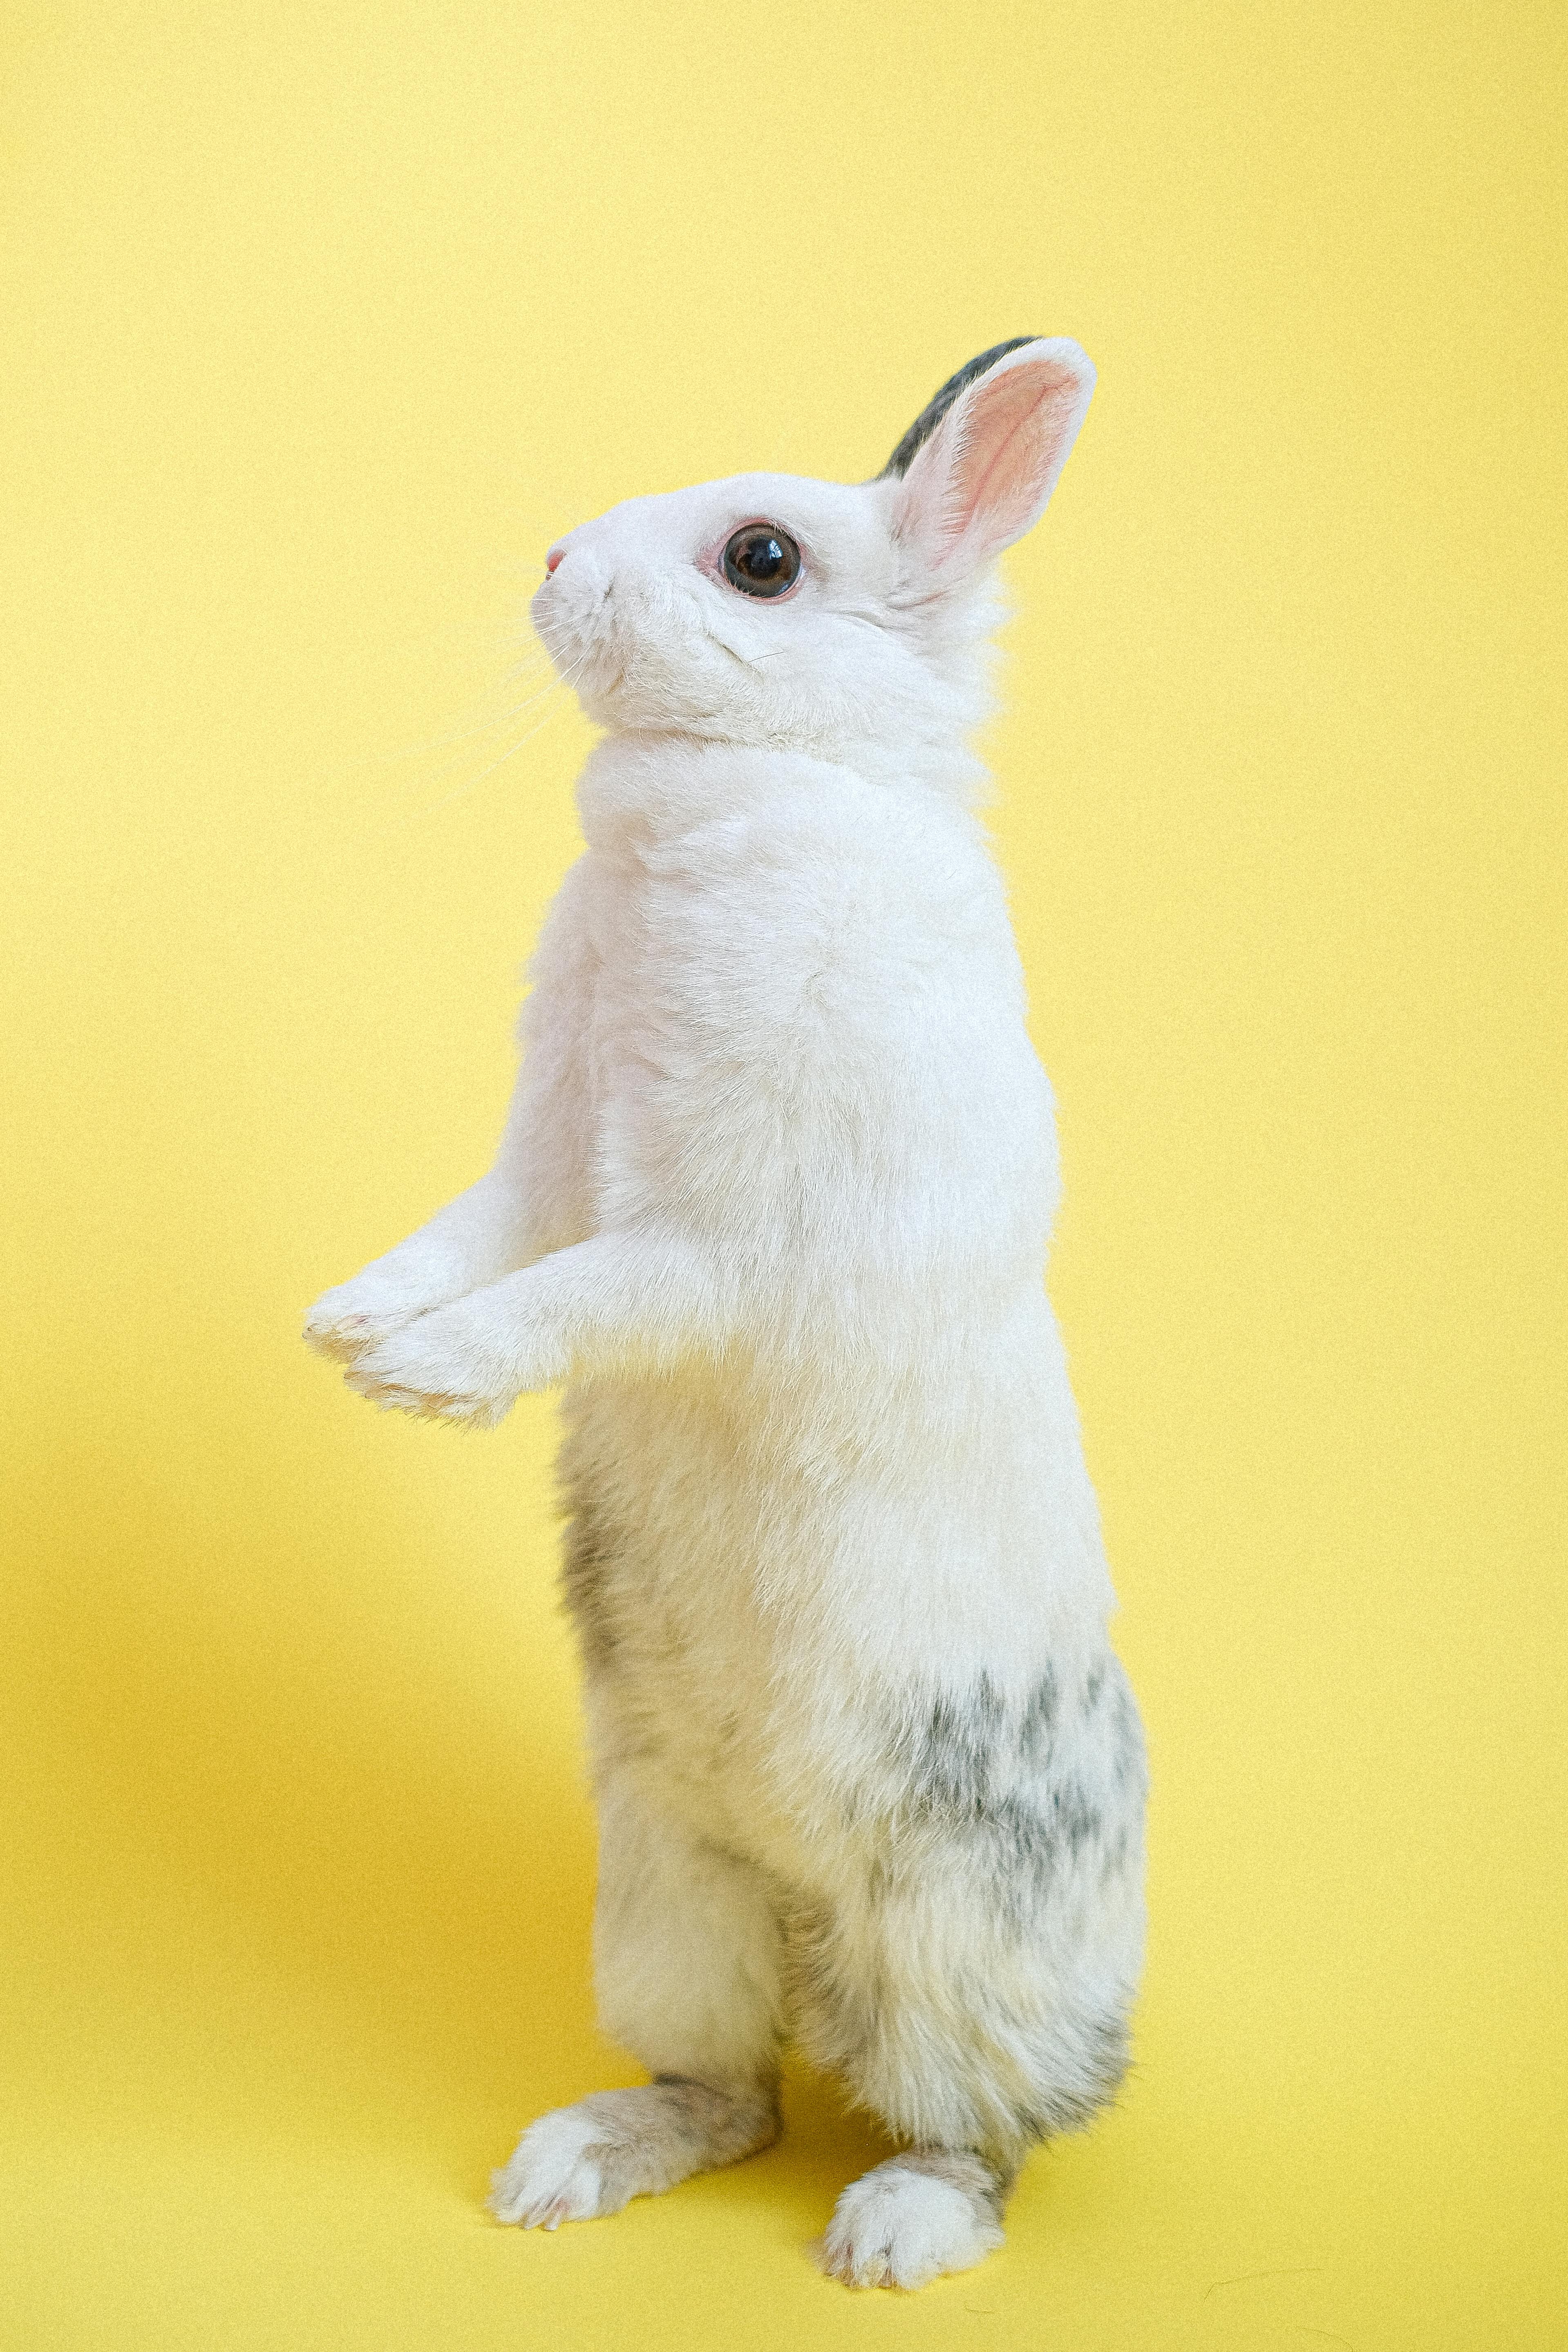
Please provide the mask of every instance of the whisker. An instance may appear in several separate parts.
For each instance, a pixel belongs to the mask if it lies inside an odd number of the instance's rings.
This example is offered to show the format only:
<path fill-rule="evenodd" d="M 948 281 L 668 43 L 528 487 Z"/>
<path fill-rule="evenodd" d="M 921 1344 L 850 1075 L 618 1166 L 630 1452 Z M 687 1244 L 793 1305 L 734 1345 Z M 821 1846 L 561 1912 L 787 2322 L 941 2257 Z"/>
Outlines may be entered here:
<path fill-rule="evenodd" d="M 473 790 L 510 760 L 540 733 L 554 714 L 552 709 L 548 710 L 515 742 L 471 776 L 463 779 L 448 792 L 431 803 L 411 813 L 399 825 L 388 829 L 388 837 L 414 824 L 437 814 Z"/>
<path fill-rule="evenodd" d="M 395 813 L 413 796 L 428 790 L 472 757 L 476 745 L 482 750 L 483 740 L 511 727 L 527 712 L 544 702 L 563 680 L 553 676 L 512 702 L 504 705 L 473 725 L 450 730 L 447 735 L 405 752 L 386 757 L 401 761 L 416 757 L 426 761 L 431 752 L 444 748 L 449 754 L 413 777 L 391 798 L 391 813 Z"/>
<path fill-rule="evenodd" d="M 456 727 L 418 742 L 376 756 L 384 763 L 400 762 L 449 749 L 454 744 L 465 743 L 506 723 L 549 689 L 552 680 L 540 678 L 538 667 L 526 680 L 521 677 L 509 681 L 510 685 L 528 684 L 529 690 L 517 701 L 507 705 L 471 724 Z"/>
<path fill-rule="evenodd" d="M 473 774 L 465 778 L 434 802 L 412 811 L 397 822 L 384 828 L 370 838 L 384 840 L 395 837 L 413 824 L 431 817 L 472 791 L 515 756 L 544 729 L 554 714 L 551 700 L 559 688 L 574 684 L 587 665 L 592 654 L 589 648 L 568 671 L 559 676 L 528 701 L 545 705 L 543 715 L 511 745 Z"/>
<path fill-rule="evenodd" d="M 710 640 L 745 667 L 754 667 L 769 659 L 780 657 L 793 649 L 787 646 L 775 648 L 757 655 L 750 656 L 742 653 L 721 637 L 710 632 Z"/>
<path fill-rule="evenodd" d="M 371 750 L 323 761 L 300 780 L 312 791 L 334 790 L 357 778 L 365 780 L 445 754 L 465 757 L 462 748 L 508 727 L 551 687 L 553 657 L 537 642 L 483 696 L 457 713 L 456 723 L 426 736 L 385 750 Z M 391 795 L 395 807 L 448 771 L 454 760 L 443 757 L 433 771 L 415 775 Z M 498 694 L 509 698 L 497 703 Z"/>

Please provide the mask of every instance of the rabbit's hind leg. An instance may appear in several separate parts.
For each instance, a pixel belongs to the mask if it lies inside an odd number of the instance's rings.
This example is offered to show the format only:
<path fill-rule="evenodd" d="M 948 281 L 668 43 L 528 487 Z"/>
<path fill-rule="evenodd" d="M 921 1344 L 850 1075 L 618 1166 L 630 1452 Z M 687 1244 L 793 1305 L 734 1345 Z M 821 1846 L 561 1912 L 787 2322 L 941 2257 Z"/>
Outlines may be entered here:
<path fill-rule="evenodd" d="M 735 2162 L 771 2143 L 777 2132 L 777 2105 L 769 2095 L 731 2095 L 698 2083 L 663 2077 L 649 2085 L 596 2093 L 541 2117 L 526 2130 L 508 2164 L 494 2175 L 489 2208 L 500 2221 L 553 2229 L 563 2221 L 595 2218 L 620 2211 L 632 2197 L 668 2189 L 693 2173 Z"/>
<path fill-rule="evenodd" d="M 773 2143 L 778 2131 L 777 2077 L 780 1996 L 780 1930 L 762 1876 L 741 1860 L 706 1845 L 618 1773 L 601 1779 L 600 1885 L 595 1928 L 595 1979 L 604 2029 L 640 2058 L 656 2078 L 645 2086 L 594 2094 L 535 2121 L 494 2180 L 489 2209 L 502 2221 L 545 2227 L 619 2211 L 633 2196 L 666 2189 L 694 2172 L 731 2164 Z"/>
<path fill-rule="evenodd" d="M 823 2246 L 824 2266 L 851 2284 L 908 2284 L 973 2263 L 1000 2241 L 1002 2200 L 1030 2146 L 1080 2126 L 1112 2098 L 1127 2063 L 1129 2013 L 1142 1949 L 1142 1748 L 1135 1712 L 1108 1659 L 1069 1682 L 1053 1672 L 1027 1702 L 1005 1701 L 990 1677 L 967 1693 L 911 1696 L 903 1715 L 917 1729 L 892 1750 L 904 1777 L 905 1799 L 862 1859 L 790 1918 L 792 2017 L 806 2053 L 838 2074 L 910 2150 L 844 2191 Z"/>

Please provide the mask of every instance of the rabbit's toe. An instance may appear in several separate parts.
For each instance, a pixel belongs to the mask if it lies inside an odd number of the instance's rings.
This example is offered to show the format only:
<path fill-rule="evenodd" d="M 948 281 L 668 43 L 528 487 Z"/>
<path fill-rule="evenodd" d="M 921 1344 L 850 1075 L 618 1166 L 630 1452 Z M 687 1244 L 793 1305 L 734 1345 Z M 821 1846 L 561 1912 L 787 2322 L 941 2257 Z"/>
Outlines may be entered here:
<path fill-rule="evenodd" d="M 844 2189 L 821 2245 L 819 2259 L 824 2271 L 851 2286 L 919 2287 L 942 2273 L 971 2268 L 1003 2242 L 994 2191 L 981 2160 L 960 2150 L 952 2157 L 893 2158 Z"/>

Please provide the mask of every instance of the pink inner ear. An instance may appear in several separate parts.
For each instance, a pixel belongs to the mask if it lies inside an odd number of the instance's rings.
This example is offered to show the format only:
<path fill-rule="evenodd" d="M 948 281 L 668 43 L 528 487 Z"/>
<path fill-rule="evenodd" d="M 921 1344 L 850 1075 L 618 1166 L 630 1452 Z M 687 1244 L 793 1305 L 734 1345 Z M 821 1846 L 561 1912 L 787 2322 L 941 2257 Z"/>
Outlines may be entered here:
<path fill-rule="evenodd" d="M 1065 338 L 1036 341 L 975 380 L 957 399 L 913 457 L 898 492 L 891 519 L 894 536 L 909 551 L 912 577 L 929 570 L 932 586 L 983 566 L 1022 535 L 1037 520 L 1050 496 L 1086 412 L 1096 377 L 1092 364 L 1076 344 Z"/>
<path fill-rule="evenodd" d="M 973 534 L 990 549 L 1000 549 L 1028 527 L 1043 507 L 1068 451 L 1081 390 L 1073 373 L 1055 362 L 1042 362 L 1016 367 L 977 387 L 952 467 L 949 523 L 957 539 Z"/>

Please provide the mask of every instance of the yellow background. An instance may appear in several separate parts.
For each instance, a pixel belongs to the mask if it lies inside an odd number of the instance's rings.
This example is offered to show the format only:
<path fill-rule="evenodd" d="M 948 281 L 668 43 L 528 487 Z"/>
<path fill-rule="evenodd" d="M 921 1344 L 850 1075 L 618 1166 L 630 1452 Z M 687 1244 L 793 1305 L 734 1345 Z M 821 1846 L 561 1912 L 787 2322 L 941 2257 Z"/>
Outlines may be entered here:
<path fill-rule="evenodd" d="M 3 278 L 5 1181 L 5 2168 L 0 2341 L 23 2352 L 1037 2345 L 1071 2352 L 1560 2347 L 1564 2318 L 1563 1845 L 1560 1112 L 1563 11 L 1321 0 L 758 6 L 327 4 L 36 10 L 5 34 Z M 632 2073 L 593 2032 L 585 1953 L 593 1866 L 568 1641 L 553 1609 L 549 1403 L 471 1443 L 365 1410 L 298 1344 L 300 1310 L 482 1168 L 508 1093 L 517 968 L 574 845 L 569 789 L 587 733 L 563 699 L 513 712 L 522 601 L 557 530 L 621 498 L 754 465 L 863 477 L 953 365 L 1015 332 L 1076 333 L 1100 366 L 1099 397 L 1046 524 L 1018 552 L 996 828 L 1062 1123 L 1068 1193 L 1053 1267 L 1153 1753 L 1152 1949 L 1136 2073 L 1112 2117 L 1030 2166 L 1001 2258 L 913 2299 L 847 2295 L 801 2252 L 876 2138 L 795 2075 L 785 2141 L 760 2162 L 551 2239 L 487 2223 L 484 2179 L 535 2111 Z"/>

